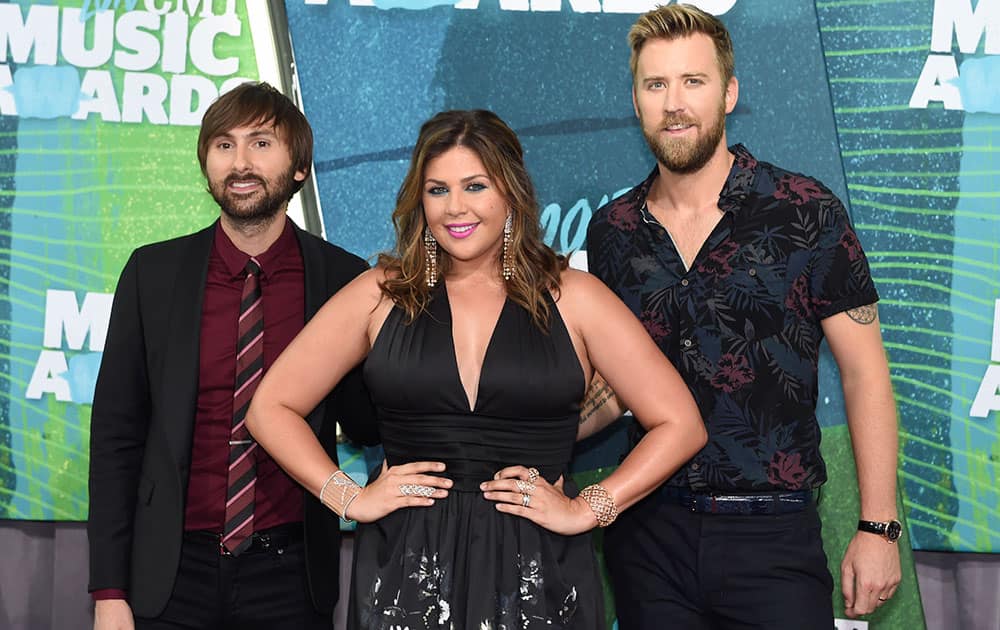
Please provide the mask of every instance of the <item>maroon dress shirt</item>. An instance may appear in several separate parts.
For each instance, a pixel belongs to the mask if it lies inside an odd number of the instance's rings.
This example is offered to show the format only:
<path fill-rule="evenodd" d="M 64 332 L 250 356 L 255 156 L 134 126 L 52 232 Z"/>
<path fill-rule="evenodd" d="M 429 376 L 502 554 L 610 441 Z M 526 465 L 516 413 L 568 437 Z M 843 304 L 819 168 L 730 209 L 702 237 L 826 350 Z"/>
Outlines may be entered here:
<path fill-rule="evenodd" d="M 210 257 L 201 318 L 199 384 L 185 516 L 185 531 L 204 530 L 222 533 L 226 498 L 230 432 L 232 420 L 239 308 L 249 255 L 237 249 L 218 224 Z M 304 264 L 290 221 L 286 219 L 286 226 L 278 240 L 256 259 L 260 263 L 264 326 L 264 365 L 266 370 L 304 325 Z M 303 519 L 302 489 L 283 472 L 263 449 L 258 448 L 254 522 L 255 531 Z"/>

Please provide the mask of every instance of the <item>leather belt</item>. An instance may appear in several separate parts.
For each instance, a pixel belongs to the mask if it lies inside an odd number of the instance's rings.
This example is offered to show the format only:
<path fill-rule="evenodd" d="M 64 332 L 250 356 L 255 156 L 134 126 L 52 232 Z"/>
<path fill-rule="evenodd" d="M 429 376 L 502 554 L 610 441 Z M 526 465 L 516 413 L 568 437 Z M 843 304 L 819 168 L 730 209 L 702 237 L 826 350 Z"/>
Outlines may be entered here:
<path fill-rule="evenodd" d="M 660 491 L 660 495 L 666 502 L 680 505 L 695 513 L 748 515 L 769 514 L 773 515 L 793 513 L 804 511 L 813 501 L 813 494 L 811 490 L 793 491 L 781 491 L 772 493 L 750 494 L 720 494 L 696 493 L 686 488 L 671 486 L 663 486 Z"/>
<path fill-rule="evenodd" d="M 253 532 L 250 544 L 241 554 L 265 552 L 273 548 L 278 549 L 283 549 L 291 543 L 303 540 L 303 527 L 301 521 L 279 525 L 268 529 Z M 206 543 L 218 546 L 221 555 L 228 556 L 232 554 L 221 545 L 222 534 L 208 530 L 192 530 L 183 532 L 186 541 L 194 543 Z"/>

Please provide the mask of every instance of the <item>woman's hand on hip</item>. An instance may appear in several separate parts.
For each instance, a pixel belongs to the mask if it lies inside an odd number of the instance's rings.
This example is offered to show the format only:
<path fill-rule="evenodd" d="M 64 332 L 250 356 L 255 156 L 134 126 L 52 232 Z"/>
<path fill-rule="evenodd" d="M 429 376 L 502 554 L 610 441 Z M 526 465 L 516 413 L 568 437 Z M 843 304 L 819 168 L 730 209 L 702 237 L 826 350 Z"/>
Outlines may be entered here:
<path fill-rule="evenodd" d="M 523 517 L 555 533 L 566 535 L 572 535 L 588 531 L 597 525 L 596 517 L 586 502 L 581 498 L 569 499 L 563 491 L 563 476 L 551 484 L 538 474 L 537 469 L 520 466 L 511 466 L 498 471 L 493 479 L 479 485 L 486 499 L 493 501 L 498 511 Z"/>
<path fill-rule="evenodd" d="M 428 507 L 434 504 L 435 500 L 447 497 L 452 480 L 428 473 L 439 473 L 445 471 L 445 464 L 438 462 L 413 462 L 390 467 L 383 461 L 382 470 L 377 479 L 367 485 L 351 503 L 344 517 L 365 523 L 375 521 L 400 508 L 413 507 Z"/>

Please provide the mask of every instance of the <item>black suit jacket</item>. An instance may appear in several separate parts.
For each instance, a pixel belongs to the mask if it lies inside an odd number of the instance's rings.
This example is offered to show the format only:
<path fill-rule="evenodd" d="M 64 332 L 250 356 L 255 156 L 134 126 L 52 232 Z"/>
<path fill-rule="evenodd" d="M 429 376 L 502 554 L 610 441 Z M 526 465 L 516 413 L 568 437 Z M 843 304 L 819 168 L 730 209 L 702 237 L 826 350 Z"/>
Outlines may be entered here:
<path fill-rule="evenodd" d="M 93 402 L 91 429 L 88 536 L 90 551 L 90 590 L 113 588 L 127 590 L 134 615 L 152 617 L 163 611 L 172 590 L 179 563 L 198 388 L 201 311 L 210 253 L 216 229 L 214 225 L 194 234 L 141 247 L 132 253 L 119 279 Z M 321 612 L 331 612 L 337 600 L 340 532 L 338 518 L 307 492 L 303 511 L 309 585 L 314 604 Z M 336 461 L 336 420 L 340 420 L 346 434 L 367 444 L 377 441 L 373 412 L 357 368 L 306 418 L 327 451 Z M 368 267 L 362 259 L 296 227 L 305 270 L 305 316 L 308 321 L 330 296 Z"/>

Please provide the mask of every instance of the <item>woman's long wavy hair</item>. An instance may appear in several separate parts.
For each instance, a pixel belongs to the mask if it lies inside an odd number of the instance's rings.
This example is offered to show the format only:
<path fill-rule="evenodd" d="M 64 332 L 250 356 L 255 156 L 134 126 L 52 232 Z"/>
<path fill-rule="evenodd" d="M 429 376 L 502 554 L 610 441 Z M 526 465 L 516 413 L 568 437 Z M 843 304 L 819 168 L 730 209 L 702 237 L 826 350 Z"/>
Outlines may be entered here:
<path fill-rule="evenodd" d="M 522 147 L 515 133 L 495 114 L 487 110 L 441 111 L 422 125 L 407 174 L 399 190 L 393 217 L 397 238 L 394 252 L 379 254 L 378 264 L 386 269 L 386 278 L 381 285 L 382 293 L 405 310 L 410 321 L 428 305 L 432 289 L 427 285 L 426 266 L 427 255 L 423 235 L 426 224 L 422 201 L 425 174 L 428 163 L 452 148 L 462 146 L 478 154 L 490 178 L 504 196 L 512 215 L 512 231 L 509 250 L 514 270 L 512 279 L 504 281 L 508 297 L 529 311 L 535 324 L 547 331 L 550 313 L 546 292 L 558 293 L 560 274 L 567 266 L 566 258 L 552 251 L 542 240 L 538 206 L 533 185 L 524 164 Z M 452 261 L 443 247 L 438 247 L 438 277 L 446 277 Z M 497 276 L 502 279 L 502 261 L 497 257 Z"/>

